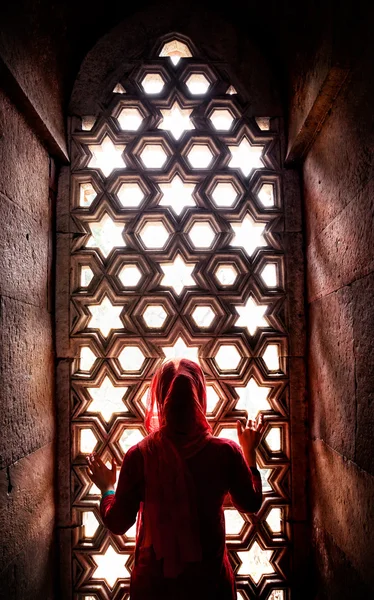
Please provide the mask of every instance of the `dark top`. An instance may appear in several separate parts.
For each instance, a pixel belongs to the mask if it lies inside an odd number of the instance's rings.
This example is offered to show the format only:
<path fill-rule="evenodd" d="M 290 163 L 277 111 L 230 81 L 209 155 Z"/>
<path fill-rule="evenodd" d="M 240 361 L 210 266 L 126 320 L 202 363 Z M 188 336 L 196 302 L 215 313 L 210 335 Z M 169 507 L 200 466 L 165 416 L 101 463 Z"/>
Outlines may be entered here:
<path fill-rule="evenodd" d="M 234 508 L 243 513 L 258 512 L 262 502 L 262 490 L 260 474 L 256 468 L 249 468 L 239 446 L 231 440 L 212 437 L 205 447 L 186 461 L 195 484 L 198 503 L 201 542 L 203 558 L 201 563 L 192 564 L 177 579 L 165 579 L 162 574 L 162 561 L 157 561 L 152 548 L 144 545 L 144 523 L 140 524 L 139 536 L 135 558 L 135 564 L 131 577 L 131 600 L 209 600 L 237 600 L 233 573 L 228 559 L 225 542 L 225 526 L 223 508 L 225 497 L 229 492 Z M 140 505 L 144 500 L 144 470 L 143 457 L 137 445 L 129 450 L 125 456 L 121 469 L 116 494 L 106 496 L 101 502 L 100 508 L 103 521 L 106 527 L 115 534 L 123 534 L 134 524 Z"/>

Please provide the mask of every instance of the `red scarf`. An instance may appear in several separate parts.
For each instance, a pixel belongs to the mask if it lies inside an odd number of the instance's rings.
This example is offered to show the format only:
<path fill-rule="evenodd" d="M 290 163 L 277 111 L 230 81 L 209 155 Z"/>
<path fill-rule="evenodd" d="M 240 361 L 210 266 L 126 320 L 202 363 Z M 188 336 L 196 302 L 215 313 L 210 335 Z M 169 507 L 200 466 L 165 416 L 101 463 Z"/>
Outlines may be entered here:
<path fill-rule="evenodd" d="M 188 563 L 202 561 L 202 554 L 199 529 L 197 500 L 194 482 L 185 461 L 201 450 L 208 442 L 211 437 L 211 428 L 205 417 L 206 403 L 206 392 L 204 376 L 199 366 L 195 363 L 186 359 L 166 362 L 152 380 L 146 423 L 152 432 L 138 445 L 144 458 L 145 488 L 144 515 L 157 559 L 163 559 L 164 577 L 177 577 Z"/>

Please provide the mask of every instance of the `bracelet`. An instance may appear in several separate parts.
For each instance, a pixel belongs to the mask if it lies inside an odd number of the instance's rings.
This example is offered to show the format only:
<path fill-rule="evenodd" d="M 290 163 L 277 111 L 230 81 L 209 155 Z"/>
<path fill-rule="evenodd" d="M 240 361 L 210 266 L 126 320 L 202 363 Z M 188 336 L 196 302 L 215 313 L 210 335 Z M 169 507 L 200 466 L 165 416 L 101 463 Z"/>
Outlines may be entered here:
<path fill-rule="evenodd" d="M 114 495 L 115 493 L 115 491 L 113 490 L 109 490 L 107 491 L 103 493 L 102 494 L 102 499 L 101 497 L 102 501 L 106 496 L 110 495 Z"/>

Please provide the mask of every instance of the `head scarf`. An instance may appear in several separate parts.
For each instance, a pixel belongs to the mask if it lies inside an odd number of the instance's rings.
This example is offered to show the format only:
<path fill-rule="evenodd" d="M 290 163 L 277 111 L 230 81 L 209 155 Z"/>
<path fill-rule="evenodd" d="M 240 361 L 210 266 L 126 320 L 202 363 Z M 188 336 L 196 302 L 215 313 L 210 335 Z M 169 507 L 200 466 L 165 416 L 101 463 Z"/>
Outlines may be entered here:
<path fill-rule="evenodd" d="M 146 522 L 150 530 L 153 548 L 157 559 L 163 559 L 163 571 L 165 577 L 177 577 L 188 563 L 201 561 L 202 557 L 195 486 L 185 460 L 194 455 L 204 447 L 211 437 L 211 428 L 206 418 L 206 388 L 204 375 L 198 364 L 187 359 L 166 361 L 152 379 L 145 422 L 150 434 L 139 445 L 144 458 L 145 480 L 145 496 L 144 509 L 147 516 Z"/>

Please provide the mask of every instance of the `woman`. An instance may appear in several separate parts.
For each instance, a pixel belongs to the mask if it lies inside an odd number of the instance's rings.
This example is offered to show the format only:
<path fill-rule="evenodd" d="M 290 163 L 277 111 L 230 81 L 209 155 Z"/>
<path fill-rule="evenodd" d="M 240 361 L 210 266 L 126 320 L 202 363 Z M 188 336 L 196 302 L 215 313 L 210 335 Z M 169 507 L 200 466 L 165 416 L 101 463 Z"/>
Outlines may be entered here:
<path fill-rule="evenodd" d="M 262 502 L 262 492 L 260 475 L 256 467 L 256 449 L 263 433 L 263 418 L 249 422 L 245 428 L 237 421 L 238 436 L 242 451 L 234 441 L 213 437 L 206 416 L 206 385 L 202 370 L 196 363 L 186 359 L 166 361 L 154 375 L 151 386 L 145 423 L 150 435 L 127 452 L 122 465 L 116 493 L 113 488 L 116 480 L 116 465 L 113 459 L 111 471 L 95 454 L 88 457 L 89 476 L 102 492 L 100 511 L 104 523 L 114 534 L 123 534 L 133 525 L 139 510 L 134 568 L 131 577 L 131 600 L 236 600 L 235 580 L 226 549 L 223 505 L 226 495 L 230 494 L 233 505 L 242 513 L 258 512 Z"/>

